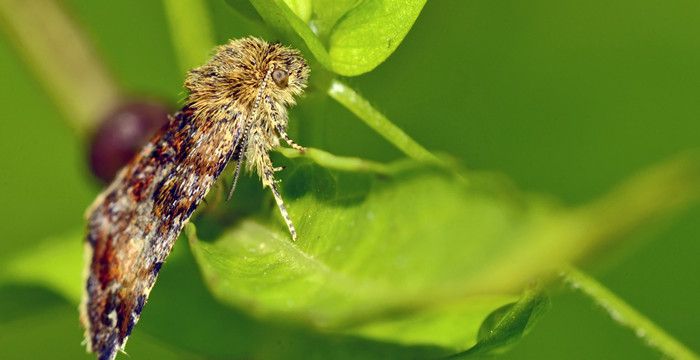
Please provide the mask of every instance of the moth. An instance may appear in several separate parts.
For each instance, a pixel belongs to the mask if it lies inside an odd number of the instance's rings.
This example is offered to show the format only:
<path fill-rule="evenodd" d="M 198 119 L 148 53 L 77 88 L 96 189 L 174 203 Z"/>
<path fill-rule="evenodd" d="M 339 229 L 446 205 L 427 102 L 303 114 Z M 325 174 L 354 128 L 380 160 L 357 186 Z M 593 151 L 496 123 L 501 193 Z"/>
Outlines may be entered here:
<path fill-rule="evenodd" d="M 243 165 L 260 176 L 263 187 L 269 187 L 293 240 L 297 234 L 277 187 L 274 174 L 282 169 L 273 166 L 268 153 L 283 140 L 292 148 L 303 151 L 286 133 L 288 123 L 287 110 L 304 91 L 310 69 L 299 51 L 248 36 L 218 47 L 212 58 L 204 65 L 189 71 L 184 84 L 189 93 L 184 106 L 119 173 L 112 183 L 95 201 L 87 212 L 86 261 L 86 285 L 81 307 L 81 321 L 84 327 L 87 350 L 95 353 L 99 359 L 114 359 L 118 350 L 123 350 L 128 337 L 139 318 L 160 270 L 181 230 L 217 178 L 229 162 L 236 162 L 231 194 Z"/>

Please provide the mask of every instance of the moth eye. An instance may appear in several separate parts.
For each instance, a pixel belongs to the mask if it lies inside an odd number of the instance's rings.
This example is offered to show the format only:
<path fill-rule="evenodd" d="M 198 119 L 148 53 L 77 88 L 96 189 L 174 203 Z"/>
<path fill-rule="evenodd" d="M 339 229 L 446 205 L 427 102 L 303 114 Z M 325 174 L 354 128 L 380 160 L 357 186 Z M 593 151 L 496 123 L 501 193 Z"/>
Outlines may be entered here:
<path fill-rule="evenodd" d="M 284 70 L 280 69 L 275 69 L 272 74 L 273 81 L 279 86 L 281 87 L 285 87 L 287 86 L 289 74 Z"/>

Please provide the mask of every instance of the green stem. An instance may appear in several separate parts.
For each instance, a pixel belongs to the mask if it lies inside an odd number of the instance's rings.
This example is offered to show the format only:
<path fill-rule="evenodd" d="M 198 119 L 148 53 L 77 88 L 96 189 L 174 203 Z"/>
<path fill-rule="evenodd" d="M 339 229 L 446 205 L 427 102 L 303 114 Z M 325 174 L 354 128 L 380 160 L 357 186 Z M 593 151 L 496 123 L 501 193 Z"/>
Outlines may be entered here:
<path fill-rule="evenodd" d="M 185 73 L 196 66 L 203 64 L 215 45 L 211 21 L 208 12 L 205 1 L 201 0 L 164 0 L 165 9 L 168 20 L 179 65 L 184 74 Z"/>
<path fill-rule="evenodd" d="M 19 51 L 60 109 L 65 118 L 74 129 L 83 135 L 92 131 L 102 117 L 118 103 L 120 97 L 118 87 L 77 26 L 54 0 L 0 0 L 0 21 Z"/>
<path fill-rule="evenodd" d="M 564 274 L 564 280 L 574 288 L 591 298 L 606 311 L 613 320 L 624 326 L 629 328 L 649 346 L 658 350 L 666 356 L 675 359 L 699 359 L 700 357 L 685 346 L 632 307 L 621 299 L 608 289 L 591 277 L 573 267 L 569 267 Z"/>
<path fill-rule="evenodd" d="M 418 161 L 439 164 L 444 163 L 438 158 L 415 141 L 387 118 L 373 107 L 369 102 L 349 87 L 337 80 L 333 80 L 327 92 L 330 96 L 357 116 L 371 128 L 409 157 Z"/>
<path fill-rule="evenodd" d="M 277 150 L 283 155 L 288 158 L 306 157 L 319 165 L 328 168 L 342 171 L 361 172 L 372 172 L 384 175 L 389 175 L 392 171 L 389 167 L 381 163 L 359 158 L 351 157 L 343 157 L 337 156 L 319 149 L 307 148 L 303 154 L 296 150 L 289 148 L 280 147 Z"/>

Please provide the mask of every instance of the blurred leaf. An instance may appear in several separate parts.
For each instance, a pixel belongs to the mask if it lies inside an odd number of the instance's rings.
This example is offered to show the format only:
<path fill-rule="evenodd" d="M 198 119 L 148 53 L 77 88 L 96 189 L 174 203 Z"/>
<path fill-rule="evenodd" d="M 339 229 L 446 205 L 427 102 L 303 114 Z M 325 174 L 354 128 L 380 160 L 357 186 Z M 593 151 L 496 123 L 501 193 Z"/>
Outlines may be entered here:
<path fill-rule="evenodd" d="M 30 68 L 63 112 L 64 117 L 77 133 L 86 134 L 94 130 L 101 118 L 120 101 L 120 90 L 115 82 L 77 24 L 63 10 L 62 3 L 50 0 L 23 1 L 19 0 L 1 0 L 0 5 L 0 27 L 4 27 L 17 49 L 24 57 Z"/>
<path fill-rule="evenodd" d="M 83 242 L 83 234 L 76 232 L 49 239 L 36 246 L 21 253 L 15 254 L 10 258 L 3 259 L 3 265 L 0 271 L 0 284 L 32 284 L 41 285 L 53 290 L 77 304 L 82 296 Z"/>
<path fill-rule="evenodd" d="M 215 45 L 211 21 L 204 0 L 164 0 L 164 6 L 168 18 L 173 41 L 181 71 L 186 74 L 192 68 L 202 65 L 210 54 Z"/>
<path fill-rule="evenodd" d="M 47 309 L 58 304 L 65 304 L 66 300 L 55 292 L 43 287 L 33 285 L 11 284 L 0 284 L 0 324 L 9 322 L 31 316 L 39 309 Z"/>
<path fill-rule="evenodd" d="M 0 356 L 4 360 L 19 359 L 95 359 L 94 355 L 88 354 L 81 343 L 83 332 L 80 326 L 75 306 L 64 303 L 54 303 L 49 307 L 35 309 L 31 315 L 5 322 L 0 323 Z M 201 358 L 170 344 L 165 344 L 155 339 L 147 334 L 139 333 L 139 336 L 135 336 L 130 339 L 127 349 L 128 354 L 133 358 L 178 359 L 197 359 Z M 118 356 L 119 359 L 130 358 L 125 356 Z"/>
<path fill-rule="evenodd" d="M 425 4 L 425 0 L 398 1 L 394 0 L 370 0 L 361 2 L 349 0 L 335 2 L 323 0 L 312 0 L 311 7 L 313 14 L 309 15 L 309 1 L 275 0 L 268 1 L 250 0 L 253 5 L 268 24 L 288 35 L 300 37 L 319 62 L 335 73 L 346 76 L 356 76 L 370 71 L 387 59 L 396 49 L 411 28 Z"/>

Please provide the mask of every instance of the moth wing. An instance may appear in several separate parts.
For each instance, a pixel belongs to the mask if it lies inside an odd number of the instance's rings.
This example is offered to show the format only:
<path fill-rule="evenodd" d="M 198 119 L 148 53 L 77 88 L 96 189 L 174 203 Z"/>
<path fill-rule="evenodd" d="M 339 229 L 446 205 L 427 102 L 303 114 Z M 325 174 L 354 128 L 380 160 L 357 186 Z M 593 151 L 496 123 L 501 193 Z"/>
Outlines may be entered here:
<path fill-rule="evenodd" d="M 197 116 L 192 109 L 186 108 L 174 116 L 171 120 L 118 175 L 114 181 L 95 202 L 88 212 L 88 228 L 86 246 L 86 287 L 81 309 L 81 320 L 86 330 L 85 334 L 89 351 L 96 352 L 99 359 L 114 359 L 118 350 L 122 350 L 133 327 L 138 320 L 161 267 L 186 222 L 231 158 L 243 135 L 243 128 L 240 113 L 229 119 L 213 120 Z"/>

